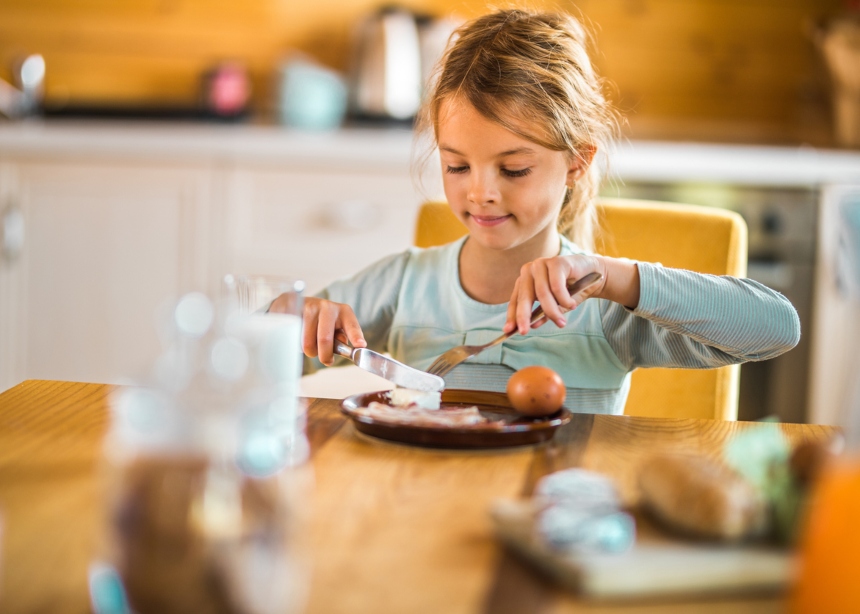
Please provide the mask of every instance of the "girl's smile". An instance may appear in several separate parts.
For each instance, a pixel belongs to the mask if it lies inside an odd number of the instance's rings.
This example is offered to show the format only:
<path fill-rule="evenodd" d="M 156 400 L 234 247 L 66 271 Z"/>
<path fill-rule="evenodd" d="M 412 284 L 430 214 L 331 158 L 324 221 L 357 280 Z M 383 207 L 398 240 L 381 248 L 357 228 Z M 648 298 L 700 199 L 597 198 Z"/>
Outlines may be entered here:
<path fill-rule="evenodd" d="M 498 216 L 469 215 L 477 225 L 484 227 L 490 227 L 497 226 L 511 219 L 512 215 Z"/>

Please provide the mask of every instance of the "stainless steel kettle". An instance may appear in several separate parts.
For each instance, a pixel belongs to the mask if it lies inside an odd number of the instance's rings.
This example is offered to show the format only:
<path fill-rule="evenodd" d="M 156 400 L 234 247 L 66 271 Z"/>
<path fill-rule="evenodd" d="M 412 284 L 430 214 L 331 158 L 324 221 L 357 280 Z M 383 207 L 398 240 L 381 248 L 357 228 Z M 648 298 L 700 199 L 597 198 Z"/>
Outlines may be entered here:
<path fill-rule="evenodd" d="M 428 84 L 437 61 L 441 58 L 457 27 L 462 24 L 462 19 L 454 17 L 436 18 L 425 15 L 418 15 L 402 8 L 392 6 L 381 9 L 365 18 L 356 29 L 349 80 L 349 113 L 353 118 L 379 120 L 412 120 L 420 106 L 424 89 Z"/>
<path fill-rule="evenodd" d="M 352 117 L 371 119 L 408 120 L 414 117 L 421 103 L 422 79 L 421 50 L 417 17 L 407 10 L 394 7 L 386 7 L 364 19 L 359 25 L 356 32 L 349 83 L 349 112 Z"/>

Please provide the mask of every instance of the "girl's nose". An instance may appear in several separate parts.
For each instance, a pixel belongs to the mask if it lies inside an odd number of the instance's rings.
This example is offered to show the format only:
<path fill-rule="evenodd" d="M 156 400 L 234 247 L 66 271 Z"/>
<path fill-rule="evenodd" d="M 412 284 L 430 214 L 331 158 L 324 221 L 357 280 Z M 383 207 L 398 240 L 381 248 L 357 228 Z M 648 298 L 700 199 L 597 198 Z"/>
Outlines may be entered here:
<path fill-rule="evenodd" d="M 469 188 L 468 199 L 474 203 L 482 206 L 492 204 L 496 202 L 498 198 L 497 188 L 491 178 L 484 176 L 480 173 L 473 173 Z"/>

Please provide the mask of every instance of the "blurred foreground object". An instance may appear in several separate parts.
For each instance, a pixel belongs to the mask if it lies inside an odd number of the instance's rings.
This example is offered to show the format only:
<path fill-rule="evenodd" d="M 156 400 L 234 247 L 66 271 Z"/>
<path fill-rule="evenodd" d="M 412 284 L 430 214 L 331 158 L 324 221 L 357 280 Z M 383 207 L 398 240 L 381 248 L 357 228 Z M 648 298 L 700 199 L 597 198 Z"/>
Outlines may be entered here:
<path fill-rule="evenodd" d="M 804 509 L 809 499 L 810 489 L 826 464 L 841 449 L 844 442 L 841 436 L 823 440 L 808 440 L 792 447 L 777 423 L 766 420 L 736 433 L 725 442 L 722 459 L 690 454 L 657 453 L 643 463 L 638 476 L 642 506 L 666 529 L 688 538 L 718 542 L 753 542 L 787 551 L 796 543 Z"/>
<path fill-rule="evenodd" d="M 609 476 L 578 468 L 571 468 L 548 475 L 539 482 L 532 498 L 521 500 L 498 499 L 490 511 L 496 534 L 510 549 L 568 588 L 589 599 L 652 598 L 671 596 L 714 594 L 723 597 L 734 592 L 782 590 L 791 574 L 791 557 L 786 551 L 763 545 L 730 546 L 722 543 L 682 541 L 655 529 L 643 516 L 625 511 L 617 486 Z"/>
<path fill-rule="evenodd" d="M 301 364 L 300 335 L 301 285 L 292 284 L 294 312 L 273 314 L 257 311 L 251 301 L 261 294 L 258 285 L 241 284 L 245 292 L 230 278 L 225 299 L 214 303 L 202 293 L 189 293 L 163 312 L 161 331 L 166 348 L 149 376 L 134 385 L 117 388 L 112 400 L 112 424 L 105 448 L 110 530 L 104 564 L 117 571 L 123 587 L 108 589 L 111 595 L 124 588 L 130 608 L 138 614 L 193 612 L 197 613 L 294 614 L 303 610 L 308 581 L 307 552 L 303 541 L 310 497 L 309 448 L 305 433 L 305 409 L 297 395 Z"/>
<path fill-rule="evenodd" d="M 645 463 L 639 472 L 639 482 L 642 492 L 643 502 L 664 525 L 688 535 L 720 540 L 735 541 L 763 534 L 767 525 L 767 507 L 763 496 L 749 483 L 724 465 L 701 456 L 664 455 L 654 456 Z"/>
<path fill-rule="evenodd" d="M 280 122 L 287 126 L 311 130 L 331 130 L 340 127 L 346 113 L 347 101 L 347 89 L 345 81 L 338 73 L 303 57 L 294 57 L 284 62 L 279 70 L 278 81 L 278 110 Z"/>
<path fill-rule="evenodd" d="M 556 551 L 571 553 L 620 553 L 628 551 L 633 545 L 636 533 L 634 519 L 621 509 L 620 496 L 612 480 L 601 474 L 577 468 L 573 468 L 554 473 L 542 478 L 535 488 L 536 496 L 533 501 L 536 518 L 536 535 L 544 543 Z"/>
<path fill-rule="evenodd" d="M 801 550 L 799 578 L 793 595 L 791 612 L 798 614 L 826 612 L 834 614 L 860 612 L 860 584 L 857 580 L 857 571 L 860 567 L 860 528 L 857 523 L 860 518 L 860 462 L 855 449 L 853 455 L 838 459 L 828 464 L 815 488 L 800 544 Z"/>
<path fill-rule="evenodd" d="M 832 81 L 832 101 L 835 135 L 838 144 L 848 147 L 860 147 L 860 13 L 854 16 L 834 20 L 818 28 L 815 34 L 815 40 L 827 63 Z"/>
<path fill-rule="evenodd" d="M 860 568 L 860 363 L 854 362 L 855 389 L 848 406 L 843 409 L 842 425 L 845 433 L 845 452 L 836 458 L 826 458 L 816 466 L 818 478 L 814 486 L 801 537 L 801 554 L 799 579 L 793 597 L 791 611 L 796 614 L 824 612 L 833 613 L 860 612 L 860 583 L 857 579 L 857 572 Z M 860 199 L 848 196 L 841 203 L 840 211 L 842 232 L 837 255 L 837 267 L 839 287 L 845 296 L 860 302 Z M 860 63 L 854 76 L 860 81 Z"/>

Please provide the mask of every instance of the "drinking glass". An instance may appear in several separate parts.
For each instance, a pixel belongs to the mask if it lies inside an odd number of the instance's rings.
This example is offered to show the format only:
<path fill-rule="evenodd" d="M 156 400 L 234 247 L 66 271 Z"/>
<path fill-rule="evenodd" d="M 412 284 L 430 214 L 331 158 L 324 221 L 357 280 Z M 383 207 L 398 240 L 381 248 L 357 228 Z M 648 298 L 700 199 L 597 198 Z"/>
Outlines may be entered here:
<path fill-rule="evenodd" d="M 112 399 L 112 421 L 105 452 L 109 488 L 110 546 L 105 558 L 118 572 L 131 609 L 139 614 L 150 612 L 239 612 L 253 614 L 296 614 L 303 609 L 308 582 L 310 560 L 306 542 L 312 481 L 303 405 L 297 394 L 301 365 L 301 284 L 284 280 L 235 277 L 217 302 L 197 293 L 183 296 L 174 309 L 172 342 L 147 378 L 116 390 Z M 264 306 L 284 293 L 293 313 L 267 313 Z"/>
<path fill-rule="evenodd" d="M 279 311 L 301 317 L 302 299 L 305 285 L 303 281 L 282 277 L 266 275 L 237 275 L 227 274 L 224 279 L 224 284 L 227 295 L 234 301 L 240 313 L 245 314 L 267 312 L 271 302 L 278 297 L 283 297 L 279 304 Z"/>
<path fill-rule="evenodd" d="M 224 328 L 230 336 L 255 352 L 256 379 L 260 382 L 258 393 L 272 398 L 272 404 L 256 419 L 261 428 L 274 429 L 283 439 L 283 443 L 295 454 L 304 454 L 305 412 L 299 396 L 299 384 L 302 371 L 303 355 L 301 349 L 302 312 L 304 283 L 298 280 L 273 276 L 227 275 L 224 280 L 228 315 Z M 224 361 L 227 372 L 231 363 L 226 356 Z M 274 300 L 278 300 L 275 308 L 269 309 Z"/>

